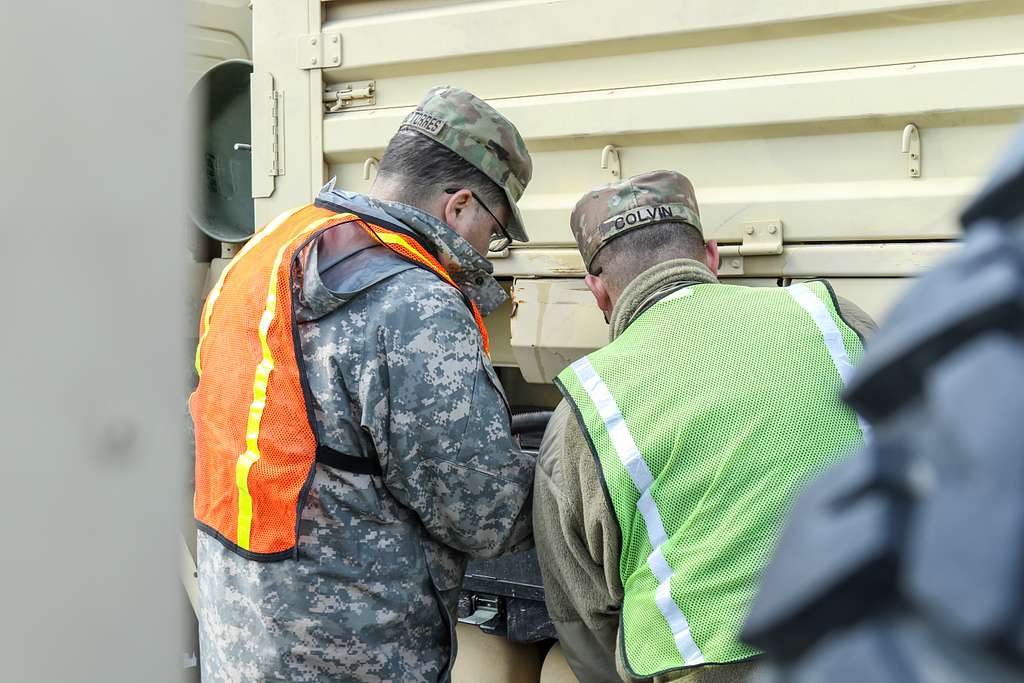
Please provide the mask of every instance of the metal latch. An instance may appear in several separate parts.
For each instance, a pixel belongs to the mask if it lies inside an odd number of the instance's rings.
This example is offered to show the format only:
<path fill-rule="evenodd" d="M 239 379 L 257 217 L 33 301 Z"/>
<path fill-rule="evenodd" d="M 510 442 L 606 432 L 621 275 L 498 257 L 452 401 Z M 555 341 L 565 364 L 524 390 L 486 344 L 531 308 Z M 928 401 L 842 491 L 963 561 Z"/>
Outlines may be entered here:
<path fill-rule="evenodd" d="M 471 598 L 471 606 L 474 611 L 469 615 L 458 619 L 459 622 L 471 625 L 482 626 L 498 615 L 499 597 L 492 595 L 478 595 L 474 594 Z"/>
<path fill-rule="evenodd" d="M 341 49 L 341 35 L 337 33 L 323 33 L 321 34 L 309 34 L 301 36 L 297 39 L 297 47 L 296 52 L 297 66 L 301 69 L 316 69 L 337 67 L 341 65 L 342 54 Z"/>
<path fill-rule="evenodd" d="M 326 113 L 335 113 L 347 108 L 371 105 L 375 104 L 375 81 L 348 83 L 337 86 L 330 86 L 325 88 L 323 95 L 324 108 Z"/>
<path fill-rule="evenodd" d="M 783 254 L 783 229 L 781 220 L 770 220 L 741 223 L 742 245 L 727 245 L 720 247 L 719 251 L 721 259 L 720 275 L 743 275 L 743 257 L 748 256 L 775 255 Z"/>

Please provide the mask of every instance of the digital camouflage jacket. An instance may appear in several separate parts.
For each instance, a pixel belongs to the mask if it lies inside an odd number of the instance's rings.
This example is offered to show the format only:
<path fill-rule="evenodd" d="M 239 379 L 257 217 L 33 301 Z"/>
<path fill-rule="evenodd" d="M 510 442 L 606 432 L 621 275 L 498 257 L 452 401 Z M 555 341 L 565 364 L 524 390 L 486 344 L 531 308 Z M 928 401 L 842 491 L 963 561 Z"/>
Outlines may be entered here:
<path fill-rule="evenodd" d="M 329 230 L 309 252 L 298 279 L 298 334 L 317 422 L 328 446 L 340 452 L 379 458 L 383 476 L 349 473 L 318 464 L 301 517 L 297 559 L 260 563 L 239 557 L 208 536 L 199 533 L 200 631 L 203 681 L 353 681 L 370 682 L 447 680 L 454 654 L 454 612 L 468 557 L 489 557 L 521 549 L 529 544 L 533 461 L 511 439 L 509 408 L 492 366 L 482 350 L 479 333 L 461 293 L 432 274 L 377 246 L 336 262 Z M 401 224 L 415 232 L 423 245 L 453 263 L 452 274 L 485 315 L 503 301 L 504 292 L 490 274 L 490 264 L 442 222 L 412 207 L 334 190 L 330 185 L 319 194 L 317 205 Z"/>

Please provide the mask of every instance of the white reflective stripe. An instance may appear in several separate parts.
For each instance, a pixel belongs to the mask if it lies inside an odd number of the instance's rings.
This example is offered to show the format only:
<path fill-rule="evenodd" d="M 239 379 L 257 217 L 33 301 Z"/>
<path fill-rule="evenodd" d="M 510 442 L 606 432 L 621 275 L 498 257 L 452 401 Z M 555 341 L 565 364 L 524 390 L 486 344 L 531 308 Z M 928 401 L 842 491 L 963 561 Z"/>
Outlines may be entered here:
<path fill-rule="evenodd" d="M 667 295 L 658 301 L 657 303 L 668 302 L 684 297 L 690 296 L 693 292 L 693 286 L 686 286 Z"/>
<path fill-rule="evenodd" d="M 613 397 L 605 384 L 587 358 L 583 357 L 573 364 L 573 368 L 592 401 L 595 405 L 619 457 L 637 488 L 642 492 L 648 490 L 653 483 L 653 478 L 634 441 Z"/>
<path fill-rule="evenodd" d="M 844 385 L 848 383 L 854 371 L 854 367 L 847 352 L 842 334 L 836 325 L 829 309 L 809 287 L 801 283 L 795 283 L 785 289 L 795 300 L 812 318 L 822 335 L 827 349 L 838 373 Z M 855 413 L 865 441 L 870 440 L 870 426 L 864 421 L 860 415 Z"/>
<path fill-rule="evenodd" d="M 651 489 L 643 490 L 637 503 L 637 507 L 644 519 L 648 532 L 649 539 L 653 548 L 660 548 L 668 539 L 660 515 L 652 496 Z"/>
<path fill-rule="evenodd" d="M 692 665 L 704 663 L 704 657 L 694 640 L 687 620 L 671 595 L 671 579 L 673 573 L 660 548 L 668 540 L 661 517 L 650 491 L 654 479 L 633 438 L 615 400 L 586 356 L 573 363 L 571 367 L 597 409 L 619 458 L 640 494 L 637 507 L 645 521 L 649 540 L 654 549 L 647 559 L 647 564 L 659 583 L 655 593 L 655 601 L 671 630 L 675 644 L 685 664 Z"/>
<path fill-rule="evenodd" d="M 673 573 L 659 546 L 648 558 L 648 565 L 659 581 L 655 594 L 655 601 L 666 620 L 673 634 L 674 642 L 684 661 L 688 666 L 705 662 L 703 655 L 695 643 L 688 622 L 671 595 L 671 578 Z"/>

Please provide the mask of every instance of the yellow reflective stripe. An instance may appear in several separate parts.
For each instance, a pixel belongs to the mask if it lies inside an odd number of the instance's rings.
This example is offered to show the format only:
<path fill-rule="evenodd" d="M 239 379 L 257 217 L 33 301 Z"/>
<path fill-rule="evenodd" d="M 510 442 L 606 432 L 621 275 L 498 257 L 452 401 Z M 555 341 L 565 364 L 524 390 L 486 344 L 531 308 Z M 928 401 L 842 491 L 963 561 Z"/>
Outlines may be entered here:
<path fill-rule="evenodd" d="M 374 232 L 375 237 L 383 243 L 399 245 L 406 247 L 415 253 L 415 249 L 409 244 L 409 240 L 402 236 L 391 234 L 384 232 Z"/>
<path fill-rule="evenodd" d="M 214 304 L 219 297 L 228 273 L 236 262 L 263 239 L 289 218 L 308 205 L 302 205 L 282 213 L 251 238 L 234 258 L 227 264 L 207 298 L 203 308 L 203 313 L 201 335 L 196 348 L 195 359 L 195 368 L 198 374 L 202 374 L 200 353 L 202 345 L 208 334 Z"/>
<path fill-rule="evenodd" d="M 425 260 L 419 255 L 417 251 L 404 236 L 391 234 L 383 232 L 374 232 L 375 237 L 384 244 L 390 244 L 403 246 L 418 256 L 417 261 L 423 265 L 429 266 L 430 270 L 450 284 L 455 285 L 449 274 L 443 271 L 438 271 L 430 262 Z"/>
<path fill-rule="evenodd" d="M 268 340 L 268 333 L 276 314 L 279 270 L 285 253 L 289 246 L 309 233 L 317 230 L 329 222 L 339 222 L 353 218 L 348 214 L 318 219 L 298 233 L 279 248 L 271 269 L 265 307 L 259 322 L 258 333 L 263 356 L 255 371 L 253 385 L 253 400 L 250 406 L 246 428 L 246 451 L 240 455 L 236 463 L 236 485 L 238 490 L 237 545 L 244 549 L 250 549 L 253 502 L 248 486 L 248 477 L 251 469 L 261 456 L 258 443 L 262 418 L 266 404 L 267 390 L 270 374 L 274 368 L 274 360 Z"/>
<path fill-rule="evenodd" d="M 407 246 L 407 241 L 405 238 L 395 235 L 383 232 L 379 233 L 375 232 L 376 237 L 383 242 L 394 244 L 399 244 Z"/>

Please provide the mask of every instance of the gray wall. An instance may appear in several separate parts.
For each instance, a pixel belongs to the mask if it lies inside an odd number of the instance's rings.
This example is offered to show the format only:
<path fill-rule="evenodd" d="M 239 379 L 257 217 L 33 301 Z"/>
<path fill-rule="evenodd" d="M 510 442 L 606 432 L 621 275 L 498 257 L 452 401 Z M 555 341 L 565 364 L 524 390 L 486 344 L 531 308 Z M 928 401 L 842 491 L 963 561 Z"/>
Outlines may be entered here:
<path fill-rule="evenodd" d="M 3 295 L 0 329 L 0 538 L 4 547 L 0 559 L 0 677 L 5 681 L 169 681 L 181 678 L 184 602 L 177 578 L 177 523 L 187 459 L 182 440 L 185 342 L 182 285 L 185 260 L 182 181 L 185 3 L 150 0 L 94 0 L 82 2 L 3 2 L 0 17 L 0 288 Z"/>

